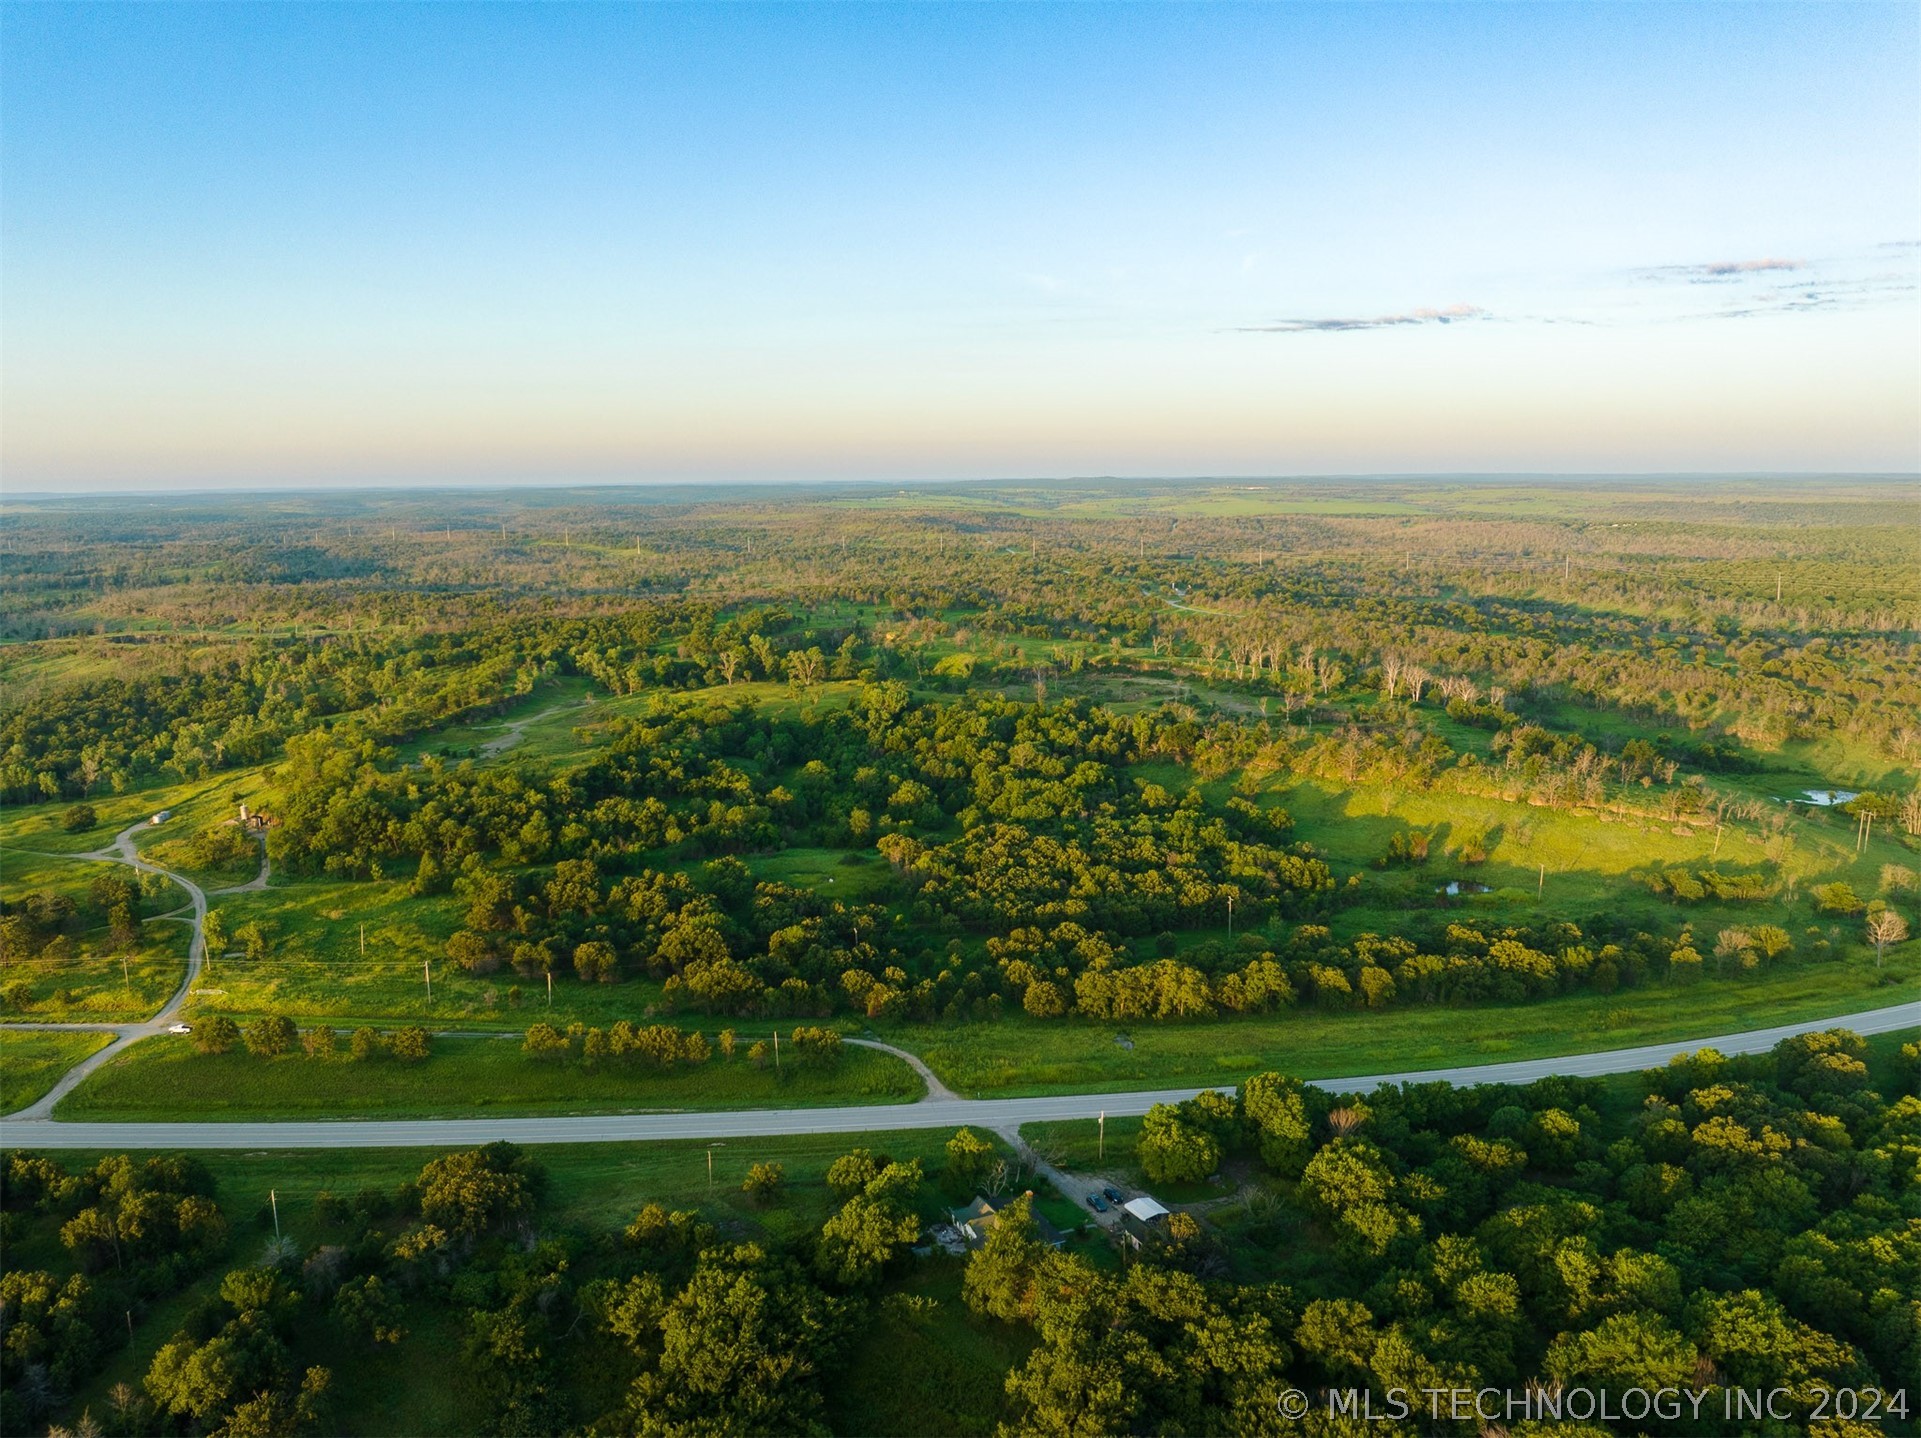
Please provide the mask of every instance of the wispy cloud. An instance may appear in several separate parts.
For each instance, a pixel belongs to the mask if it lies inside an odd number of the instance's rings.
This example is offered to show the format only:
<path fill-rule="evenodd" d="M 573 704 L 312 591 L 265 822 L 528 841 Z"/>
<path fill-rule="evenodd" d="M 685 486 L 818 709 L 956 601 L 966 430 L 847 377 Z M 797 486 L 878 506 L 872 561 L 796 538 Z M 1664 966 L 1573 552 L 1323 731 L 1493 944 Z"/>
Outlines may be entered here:
<path fill-rule="evenodd" d="M 1706 284 L 1738 282 L 1747 277 L 1809 270 L 1811 263 L 1802 259 L 1767 257 L 1759 258 L 1721 260 L 1702 263 L 1676 264 L 1646 268 L 1636 272 L 1636 278 L 1644 282 Z"/>
<path fill-rule="evenodd" d="M 1914 276 L 1887 272 L 1888 251 L 1901 249 L 1906 242 L 1893 242 L 1863 254 L 1810 258 L 1749 258 L 1650 267 L 1630 272 L 1634 282 L 1651 288 L 1712 286 L 1723 290 L 1714 309 L 1688 309 L 1663 317 L 1672 322 L 1730 320 L 1813 311 L 1864 308 L 1914 293 Z"/>
<path fill-rule="evenodd" d="M 1807 269 L 1807 261 L 1794 259 L 1763 258 L 1746 260 L 1713 262 L 1698 268 L 1706 275 L 1712 277 L 1724 277 L 1754 273 L 1778 271 L 1795 271 Z"/>
<path fill-rule="evenodd" d="M 1420 308 L 1401 313 L 1368 317 L 1286 318 L 1269 324 L 1237 327 L 1243 333 L 1307 333 L 1359 331 L 1491 319 L 1488 311 L 1476 305 L 1457 304 L 1441 308 Z"/>
<path fill-rule="evenodd" d="M 1911 278 L 1898 275 L 1878 274 L 1854 278 L 1842 278 L 1790 289 L 1769 289 L 1736 298 L 1734 302 L 1718 310 L 1679 316 L 1683 319 L 1739 319 L 1767 315 L 1823 310 L 1860 308 L 1880 303 L 1895 297 L 1914 293 L 1916 286 Z"/>
<path fill-rule="evenodd" d="M 1491 323 L 1507 328 L 1546 327 L 1621 328 L 1650 325 L 1694 324 L 1818 312 L 1855 311 L 1893 303 L 1911 303 L 1921 284 L 1915 253 L 1921 242 L 1898 239 L 1850 254 L 1793 257 L 1777 254 L 1638 267 L 1605 274 L 1569 275 L 1558 286 L 1533 293 L 1505 293 L 1497 311 L 1472 303 L 1371 314 L 1296 315 L 1227 329 L 1221 333 L 1288 334 L 1338 333 L 1466 323 Z"/>

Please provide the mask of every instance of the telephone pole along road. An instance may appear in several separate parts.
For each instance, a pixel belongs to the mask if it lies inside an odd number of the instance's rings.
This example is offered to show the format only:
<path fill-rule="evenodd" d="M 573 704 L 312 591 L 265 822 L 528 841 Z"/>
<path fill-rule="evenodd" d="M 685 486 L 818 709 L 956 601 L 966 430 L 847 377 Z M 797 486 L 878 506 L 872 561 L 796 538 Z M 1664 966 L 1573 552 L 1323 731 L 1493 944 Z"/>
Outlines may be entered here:
<path fill-rule="evenodd" d="M 911 1104 L 775 1110 L 540 1117 L 256 1122 L 63 1122 L 39 1117 L 0 1122 L 0 1147 L 42 1149 L 304 1149 L 378 1147 L 465 1147 L 503 1140 L 524 1145 L 747 1137 L 975 1127 L 1014 1137 L 1022 1125 L 1038 1122 L 1143 1115 L 1156 1103 L 1177 1103 L 1205 1090 L 1187 1089 L 974 1100 L 935 1096 Z M 1364 1093 L 1387 1083 L 1523 1084 L 1554 1075 L 1594 1077 L 1660 1067 L 1677 1055 L 1711 1047 L 1726 1055 L 1763 1053 L 1785 1038 L 1835 1027 L 1872 1035 L 1921 1028 L 1921 1004 L 1908 1004 L 1734 1034 L 1594 1053 L 1417 1072 L 1309 1080 L 1334 1093 Z"/>

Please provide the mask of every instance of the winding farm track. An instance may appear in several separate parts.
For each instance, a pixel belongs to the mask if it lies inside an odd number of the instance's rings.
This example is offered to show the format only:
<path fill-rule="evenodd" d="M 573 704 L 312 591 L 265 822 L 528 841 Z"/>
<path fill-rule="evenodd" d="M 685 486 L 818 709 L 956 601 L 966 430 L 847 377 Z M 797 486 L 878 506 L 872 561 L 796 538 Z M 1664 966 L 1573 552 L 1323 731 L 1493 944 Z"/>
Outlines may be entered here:
<path fill-rule="evenodd" d="M 847 1041 L 898 1056 L 922 1078 L 928 1092 L 916 1103 L 779 1110 L 448 1119 L 171 1122 L 62 1122 L 51 1117 L 56 1104 L 93 1072 L 142 1039 L 162 1033 L 176 1020 L 203 965 L 207 894 L 191 880 L 142 859 L 132 844 L 138 823 L 119 833 L 112 845 L 75 858 L 120 863 L 167 878 L 185 888 L 192 902 L 194 931 L 184 980 L 165 1005 L 149 1019 L 135 1024 L 22 1023 L 0 1026 L 10 1030 L 112 1032 L 116 1040 L 71 1068 L 38 1102 L 0 1120 L 0 1146 L 57 1149 L 275 1149 L 466 1146 L 504 1140 L 522 1144 L 622 1142 L 979 1127 L 998 1132 L 1018 1146 L 1020 1126 L 1037 1122 L 1142 1115 L 1156 1104 L 1179 1102 L 1205 1090 L 1192 1088 L 976 1100 L 957 1097 L 918 1056 L 873 1039 Z M 1911 1003 L 1742 1032 L 1632 1048 L 1444 1069 L 1311 1080 L 1331 1092 L 1364 1093 L 1385 1084 L 1424 1082 L 1523 1084 L 1554 1075 L 1594 1077 L 1658 1067 L 1681 1054 L 1709 1046 L 1729 1055 L 1765 1052 L 1785 1038 L 1837 1026 L 1866 1035 L 1921 1029 L 1921 1003 Z M 264 887 L 267 872 L 264 856 L 261 875 L 235 891 Z"/>
<path fill-rule="evenodd" d="M 488 741 L 479 747 L 482 758 L 493 758 L 517 746 L 524 738 L 524 731 L 529 726 L 558 714 L 589 707 L 594 701 L 590 698 L 576 703 L 550 707 L 536 714 L 517 720 L 499 722 L 505 732 L 499 737 Z"/>
<path fill-rule="evenodd" d="M 69 1069 L 50 1090 L 34 1103 L 5 1119 L 5 1142 L 11 1143 L 15 1121 L 49 1122 L 55 1105 L 96 1070 L 138 1041 L 163 1033 L 177 1019 L 204 964 L 203 922 L 207 911 L 207 895 L 198 885 L 178 874 L 141 859 L 131 837 L 145 824 L 135 824 L 120 832 L 111 846 L 71 857 L 83 860 L 121 863 L 168 879 L 186 889 L 192 905 L 192 931 L 186 972 L 180 984 L 159 1011 L 146 1020 L 130 1024 L 70 1023 L 25 1023 L 4 1025 L 8 1029 L 39 1031 L 112 1032 L 116 1039 Z M 262 874 L 255 882 L 263 888 L 267 862 L 263 851 Z"/>

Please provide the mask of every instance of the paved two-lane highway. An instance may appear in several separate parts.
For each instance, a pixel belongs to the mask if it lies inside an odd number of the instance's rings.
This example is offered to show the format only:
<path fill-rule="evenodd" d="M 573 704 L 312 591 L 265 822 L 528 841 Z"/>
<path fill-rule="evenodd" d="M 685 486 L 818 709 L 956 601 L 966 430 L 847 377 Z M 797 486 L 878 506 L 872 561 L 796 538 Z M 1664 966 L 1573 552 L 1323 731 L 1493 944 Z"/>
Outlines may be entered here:
<path fill-rule="evenodd" d="M 752 1111 L 504 1118 L 258 1122 L 65 1123 L 37 1117 L 0 1122 L 0 1145 L 48 1149 L 272 1149 L 469 1146 L 502 1140 L 523 1144 L 619 1142 L 864 1132 L 973 1126 L 1011 1135 L 1023 1124 L 1042 1121 L 1145 1114 L 1155 1103 L 1179 1102 L 1203 1090 L 1188 1088 L 1125 1093 L 1098 1093 L 990 1100 L 932 1097 L 913 1104 Z M 1908 1004 L 1734 1034 L 1610 1051 L 1428 1071 L 1316 1080 L 1320 1086 L 1338 1092 L 1361 1093 L 1390 1082 L 1523 1083 L 1552 1075 L 1599 1076 L 1659 1067 L 1675 1056 L 1708 1046 L 1727 1054 L 1762 1053 L 1792 1035 L 1841 1026 L 1863 1034 L 1921 1029 L 1921 1004 Z"/>

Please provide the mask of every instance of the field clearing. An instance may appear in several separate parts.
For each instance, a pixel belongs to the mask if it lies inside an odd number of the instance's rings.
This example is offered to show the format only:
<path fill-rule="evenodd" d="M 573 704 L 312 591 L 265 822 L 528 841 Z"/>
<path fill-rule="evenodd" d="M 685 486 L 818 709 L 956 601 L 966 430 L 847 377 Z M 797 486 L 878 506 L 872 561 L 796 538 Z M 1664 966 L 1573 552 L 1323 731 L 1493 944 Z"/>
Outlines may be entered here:
<path fill-rule="evenodd" d="M 748 859 L 748 865 L 757 880 L 779 882 L 819 892 L 848 904 L 884 901 L 893 884 L 892 868 L 873 851 L 852 851 L 835 849 L 795 847 Z"/>
<path fill-rule="evenodd" d="M 1477 796 L 1413 792 L 1366 785 L 1343 789 L 1313 780 L 1293 780 L 1268 789 L 1296 820 L 1295 838 L 1307 841 L 1341 874 L 1361 873 L 1359 900 L 1326 920 L 1342 938 L 1367 930 L 1393 932 L 1409 910 L 1440 908 L 1439 888 L 1454 879 L 1484 883 L 1497 892 L 1449 904 L 1467 922 L 1500 924 L 1563 918 L 1581 924 L 1602 913 L 1658 934 L 1688 924 L 1710 936 L 1722 926 L 1777 923 L 1805 946 L 1807 926 L 1836 930 L 1828 940 L 1848 952 L 1860 950 L 1860 923 L 1819 912 L 1809 891 L 1818 884 L 1841 879 L 1871 898 L 1884 862 L 1914 862 L 1914 856 L 1893 841 L 1876 841 L 1859 857 L 1852 852 L 1852 821 L 1819 814 L 1799 820 L 1781 864 L 1768 859 L 1769 834 L 1752 824 L 1729 823 L 1717 843 L 1713 826 L 1665 824 L 1632 816 L 1555 809 Z M 1791 877 L 1797 890 L 1752 902 L 1706 900 L 1683 905 L 1651 893 L 1632 876 L 1670 868 Z M 1432 835 L 1431 857 L 1425 865 L 1381 871 L 1370 868 L 1392 837 L 1417 831 Z M 1467 833 L 1482 836 L 1488 857 L 1481 864 L 1464 865 L 1451 853 Z"/>
<path fill-rule="evenodd" d="M 165 840 L 141 848 L 141 857 L 149 862 L 190 879 L 210 893 L 219 889 L 252 881 L 260 871 L 263 856 L 262 841 L 258 833 L 241 836 L 245 847 L 229 862 L 212 865 L 196 862 L 198 856 L 192 847 L 197 835 L 190 831 L 175 831 Z M 218 829 L 210 828 L 209 832 L 218 833 Z"/>
<path fill-rule="evenodd" d="M 933 1300 L 939 1305 L 923 1322 L 887 1322 L 870 1326 L 840 1382 L 831 1389 L 827 1420 L 836 1433 L 922 1434 L 924 1438 L 967 1438 L 995 1433 L 1004 1398 L 1004 1378 L 1036 1345 L 1031 1329 L 972 1315 L 962 1301 L 963 1260 L 937 1257 L 917 1263 L 887 1290 Z"/>
<path fill-rule="evenodd" d="M 480 760 L 510 756 L 517 761 L 548 760 L 570 757 L 582 747 L 574 740 L 573 729 L 605 720 L 598 706 L 605 697 L 590 680 L 565 676 L 541 681 L 532 691 L 500 706 L 491 717 L 456 721 L 395 746 L 403 763 L 416 764 L 427 756 L 439 756 L 452 763 L 470 757 Z"/>
<path fill-rule="evenodd" d="M 66 1033 L 54 1031 L 0 1030 L 0 1114 L 12 1113 L 38 1100 L 68 1069 L 112 1041 L 113 1034 L 90 1032 Z"/>
<path fill-rule="evenodd" d="M 445 941 L 459 926 L 461 905 L 449 896 L 409 897 L 406 882 L 302 880 L 290 883 L 273 882 L 267 890 L 216 897 L 211 902 L 232 934 L 249 923 L 259 924 L 268 941 L 268 957 L 255 961 L 231 953 L 211 956 L 192 998 L 197 1011 L 241 1014 L 274 1011 L 320 1018 L 352 1016 L 468 1021 L 490 1016 L 485 994 L 492 988 L 497 1008 L 510 987 L 521 982 L 511 971 L 474 980 L 445 959 Z M 433 965 L 437 991 L 430 1006 L 422 973 L 422 962 Z"/>
<path fill-rule="evenodd" d="M 147 796 L 150 806 L 144 811 L 149 815 L 164 809 L 171 809 L 171 817 L 161 825 L 140 827 L 133 836 L 136 849 L 143 856 L 166 867 L 174 867 L 151 857 L 152 851 L 187 839 L 237 817 L 239 804 L 245 802 L 257 808 L 272 791 L 262 770 L 236 770 L 176 791 Z M 203 875 L 205 882 L 217 885 L 232 881 L 238 873 L 250 879 L 256 868 L 251 865 L 231 875 L 224 870 Z M 203 876 L 192 870 L 182 870 L 199 881 Z"/>
<path fill-rule="evenodd" d="M 790 1059 L 781 1072 L 757 1068 L 742 1056 L 666 1071 L 614 1063 L 597 1068 L 534 1061 L 513 1038 L 439 1038 L 429 1059 L 412 1066 L 388 1060 L 311 1059 L 298 1052 L 266 1060 L 238 1050 L 226 1055 L 200 1055 L 189 1039 L 165 1037 L 147 1040 L 99 1070 L 59 1104 L 61 1119 L 155 1120 L 188 1116 L 208 1120 L 386 1117 L 411 1118 L 778 1108 L 907 1102 L 921 1097 L 925 1086 L 905 1063 L 889 1055 L 850 1045 L 832 1070 L 801 1066 Z"/>
<path fill-rule="evenodd" d="M 921 1056 L 949 1086 L 968 1097 L 1003 1097 L 1236 1083 L 1249 1074 L 1272 1069 L 1312 1079 L 1421 1070 L 1684 1040 L 1869 1009 L 1921 998 L 1921 943 L 1912 942 L 1890 952 L 1885 970 L 1860 960 L 1786 967 L 1744 981 L 1712 979 L 1689 985 L 1655 983 L 1610 994 L 1575 993 L 1529 1005 L 1395 1007 L 1376 1011 L 1292 1011 L 1268 1017 L 1120 1025 L 1005 1017 L 958 1029 L 934 1025 L 874 1025 L 882 1038 Z M 1116 1041 L 1123 1033 L 1135 1045 L 1130 1052 Z"/>

